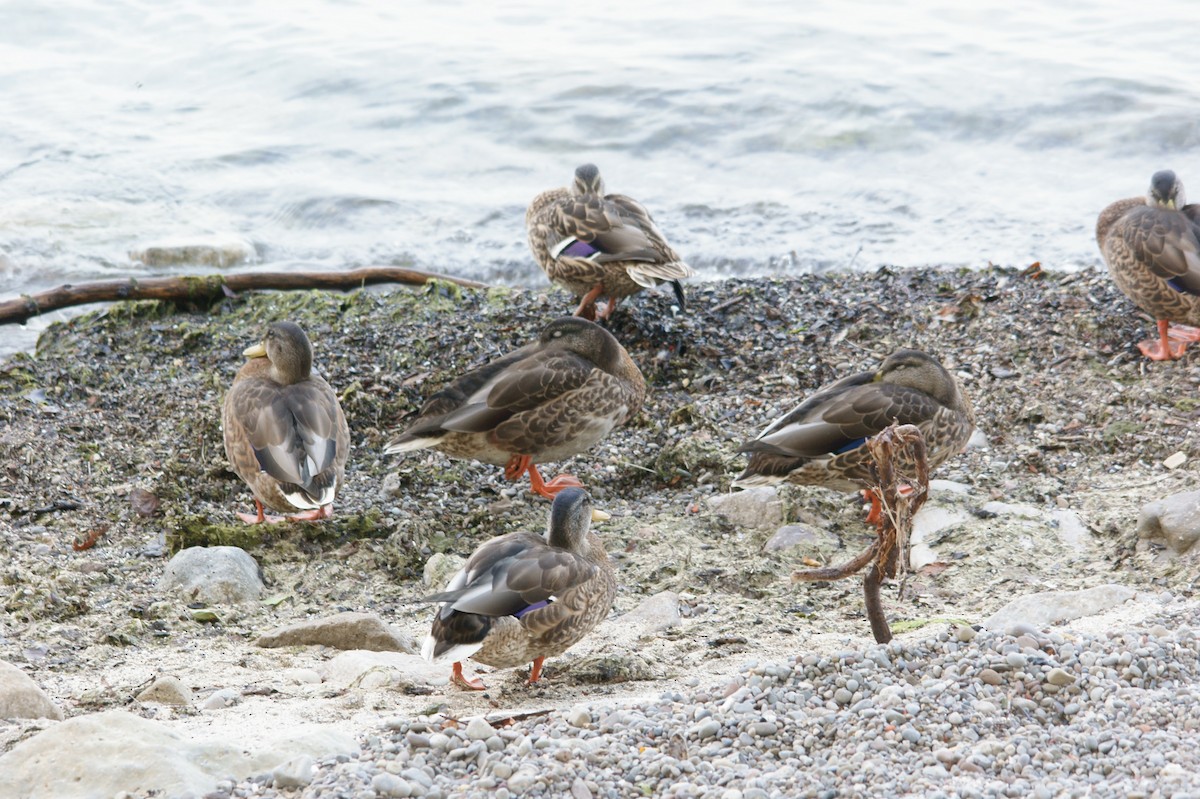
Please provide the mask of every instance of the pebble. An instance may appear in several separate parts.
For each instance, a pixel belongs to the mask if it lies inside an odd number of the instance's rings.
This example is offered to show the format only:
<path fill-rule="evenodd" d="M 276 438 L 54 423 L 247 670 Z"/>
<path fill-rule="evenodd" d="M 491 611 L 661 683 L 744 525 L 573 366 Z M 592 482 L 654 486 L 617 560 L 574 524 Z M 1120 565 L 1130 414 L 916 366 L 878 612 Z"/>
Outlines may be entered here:
<path fill-rule="evenodd" d="M 823 654 L 810 653 L 786 663 L 750 662 L 726 684 L 675 686 L 657 697 L 618 704 L 581 703 L 558 713 L 522 719 L 498 731 L 480 717 L 455 730 L 437 717 L 387 719 L 361 737 L 362 757 L 319 763 L 303 795 L 361 799 L 416 796 L 428 799 L 509 799 L 522 796 L 579 799 L 636 796 L 706 799 L 760 799 L 862 795 L 951 797 L 1126 796 L 1188 795 L 1200 770 L 1200 753 L 1192 744 L 1200 728 L 1200 603 L 1174 601 L 1134 633 L 1114 630 L 1094 636 L 1061 629 L 980 630 L 964 637 L 961 626 L 926 637 Z M 264 796 L 262 781 L 247 780 L 222 793 L 222 797 Z"/>
<path fill-rule="evenodd" d="M 495 728 L 482 717 L 473 717 L 468 723 L 466 727 L 466 734 L 469 739 L 474 741 L 483 740 L 493 737 L 496 733 Z"/>

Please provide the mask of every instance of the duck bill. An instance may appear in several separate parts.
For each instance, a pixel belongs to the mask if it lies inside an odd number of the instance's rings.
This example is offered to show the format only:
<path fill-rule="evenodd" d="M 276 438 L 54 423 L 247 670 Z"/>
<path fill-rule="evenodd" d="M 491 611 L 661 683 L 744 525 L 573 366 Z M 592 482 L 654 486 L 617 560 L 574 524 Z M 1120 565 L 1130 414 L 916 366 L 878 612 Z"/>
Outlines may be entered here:
<path fill-rule="evenodd" d="M 258 343 L 244 350 L 242 354 L 247 358 L 253 358 L 266 357 L 267 353 L 263 343 Z"/>
<path fill-rule="evenodd" d="M 610 514 L 602 510 L 593 507 L 592 514 L 592 522 L 598 522 L 605 521 L 611 518 Z"/>

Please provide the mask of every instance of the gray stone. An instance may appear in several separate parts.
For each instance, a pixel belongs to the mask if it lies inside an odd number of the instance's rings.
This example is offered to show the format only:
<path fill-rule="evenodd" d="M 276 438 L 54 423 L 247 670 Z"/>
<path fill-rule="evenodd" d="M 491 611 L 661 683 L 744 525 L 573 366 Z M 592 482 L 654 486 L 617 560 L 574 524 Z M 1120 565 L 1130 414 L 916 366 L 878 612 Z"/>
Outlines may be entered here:
<path fill-rule="evenodd" d="M 184 594 L 188 599 L 217 604 L 233 604 L 259 600 L 264 588 L 257 563 L 248 553 L 237 547 L 220 546 L 216 547 L 191 547 L 176 554 L 167 565 L 158 587 L 163 590 L 175 590 Z"/>
<path fill-rule="evenodd" d="M 1007 631 L 1012 624 L 1022 623 L 1029 624 L 1039 628 L 1099 613 L 1120 605 L 1134 597 L 1137 593 L 1131 588 L 1117 584 L 1107 584 L 1089 589 L 1074 591 L 1055 591 L 1034 593 L 1014 599 L 982 623 L 983 627 L 996 631 Z"/>
<path fill-rule="evenodd" d="M 677 593 L 670 591 L 663 591 L 648 597 L 620 620 L 621 625 L 636 624 L 644 631 L 652 633 L 659 632 L 678 626 L 681 622 L 679 607 L 680 598 Z"/>
<path fill-rule="evenodd" d="M 231 688 L 227 688 L 216 691 L 207 698 L 202 704 L 202 708 L 207 710 L 222 709 L 231 707 L 239 702 L 242 696 L 239 690 Z"/>
<path fill-rule="evenodd" d="M 315 759 L 358 752 L 353 737 L 320 726 L 254 751 L 226 738 L 201 740 L 127 712 L 117 710 L 74 717 L 53 726 L 21 742 L 0 757 L 0 796 L 114 797 L 120 795 L 202 796 L 216 790 L 221 781 L 269 773 L 283 762 L 303 754 Z"/>
<path fill-rule="evenodd" d="M 1058 667 L 1050 669 L 1046 676 L 1046 681 L 1053 685 L 1060 686 L 1067 686 L 1072 684 L 1076 681 L 1076 677 L 1063 669 Z"/>
<path fill-rule="evenodd" d="M 1049 514 L 1051 519 L 1056 526 L 1056 533 L 1060 542 L 1069 548 L 1076 551 L 1084 551 L 1091 537 L 1090 531 L 1076 512 L 1064 509 L 1053 511 Z"/>
<path fill-rule="evenodd" d="M 257 255 L 254 245 L 243 239 L 230 237 L 224 239 L 216 238 L 206 241 L 166 241 L 142 246 L 129 252 L 130 259 L 149 266 L 169 266 L 183 264 L 192 264 L 224 268 L 254 261 Z"/>
<path fill-rule="evenodd" d="M 1140 511 L 1137 531 L 1139 538 L 1149 540 L 1160 540 L 1174 552 L 1180 554 L 1190 551 L 1200 536 L 1200 490 L 1173 495 L 1147 504 Z"/>
<path fill-rule="evenodd" d="M 63 719 L 63 713 L 25 672 L 5 661 L 0 661 L 0 719 L 47 718 L 58 720 Z"/>
<path fill-rule="evenodd" d="M 423 581 L 426 586 L 441 587 L 447 584 L 452 576 L 460 570 L 465 563 L 465 559 L 455 555 L 444 553 L 435 553 L 427 561 L 423 570 Z"/>
<path fill-rule="evenodd" d="M 412 639 L 396 630 L 374 613 L 345 612 L 329 617 L 308 620 L 276 629 L 259 637 L 256 642 L 257 646 L 267 648 L 309 645 L 322 645 L 341 650 L 396 651 L 414 654 L 419 650 Z"/>
<path fill-rule="evenodd" d="M 763 548 L 765 552 L 776 552 L 799 547 L 807 551 L 823 551 L 837 548 L 839 544 L 837 537 L 829 531 L 805 524 L 788 524 L 779 528 L 766 543 Z"/>
<path fill-rule="evenodd" d="M 305 753 L 292 758 L 274 768 L 271 773 L 272 785 L 277 788 L 298 788 L 307 786 L 313 781 L 314 763 L 312 758 Z"/>
<path fill-rule="evenodd" d="M 407 781 L 390 773 L 384 772 L 375 775 L 372 779 L 371 786 L 377 795 L 388 797 L 408 797 L 411 793 L 411 787 Z"/>
<path fill-rule="evenodd" d="M 726 494 L 719 494 L 708 499 L 709 510 L 738 527 L 768 530 L 777 529 L 784 521 L 784 505 L 774 486 L 761 486 Z"/>
<path fill-rule="evenodd" d="M 160 676 L 150 686 L 137 695 L 138 702 L 153 702 L 170 705 L 188 705 L 192 702 L 193 696 L 192 691 L 177 678 L 169 676 Z"/>

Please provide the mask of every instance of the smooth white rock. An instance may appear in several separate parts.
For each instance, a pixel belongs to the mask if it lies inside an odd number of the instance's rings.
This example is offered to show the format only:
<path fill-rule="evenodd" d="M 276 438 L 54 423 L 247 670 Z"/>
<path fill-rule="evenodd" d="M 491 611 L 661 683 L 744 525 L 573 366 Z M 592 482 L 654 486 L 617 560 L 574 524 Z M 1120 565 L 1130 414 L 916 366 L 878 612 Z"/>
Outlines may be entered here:
<path fill-rule="evenodd" d="M 152 702 L 171 705 L 190 705 L 193 699 L 193 692 L 177 678 L 170 676 L 160 676 L 149 686 L 137 696 L 138 701 L 145 702 Z"/>
<path fill-rule="evenodd" d="M 327 683 L 340 687 L 363 686 L 364 679 L 374 688 L 397 684 L 407 679 L 426 683 L 445 684 L 449 668 L 448 664 L 431 664 L 419 656 L 398 652 L 380 652 L 360 650 L 342 652 L 319 668 Z"/>
<path fill-rule="evenodd" d="M 982 623 L 985 628 L 996 631 L 1007 631 L 1013 624 L 1024 623 L 1039 628 L 1103 612 L 1135 597 L 1136 591 L 1129 587 L 1117 584 L 1108 584 L 1077 591 L 1053 591 L 1030 594 L 1014 599 Z"/>
<path fill-rule="evenodd" d="M 264 588 L 257 562 L 241 548 L 227 546 L 211 547 L 191 547 L 178 552 L 168 564 L 158 585 L 159 589 L 180 591 L 190 601 L 201 601 L 213 604 L 233 604 L 256 601 L 261 597 Z"/>
<path fill-rule="evenodd" d="M 272 769 L 271 774 L 273 788 L 298 788 L 307 786 L 312 782 L 315 768 L 313 759 L 304 753 L 288 760 Z"/>
<path fill-rule="evenodd" d="M 1056 524 L 1055 532 L 1059 541 L 1072 550 L 1081 551 L 1085 549 L 1092 533 L 1075 511 L 1064 509 L 1051 511 L 1049 515 Z"/>
<path fill-rule="evenodd" d="M 620 620 L 620 624 L 637 624 L 642 631 L 651 633 L 660 632 L 678 626 L 681 622 L 679 607 L 680 598 L 677 593 L 670 591 L 662 591 L 647 598 Z"/>
<path fill-rule="evenodd" d="M 445 553 L 435 553 L 425 563 L 423 571 L 423 582 L 427 587 L 440 588 L 446 585 L 454 574 L 458 572 L 466 562 L 464 558 L 456 555 Z"/>
<path fill-rule="evenodd" d="M 57 724 L 20 743 L 0 757 L 0 797 L 71 797 L 75 799 L 110 799 L 123 793 L 140 796 L 154 793 L 167 797 L 202 796 L 215 790 L 220 780 L 240 780 L 255 774 L 267 773 L 287 760 L 304 754 L 314 759 L 357 754 L 358 748 L 352 736 L 320 726 L 279 740 L 253 751 L 228 739 L 193 740 L 167 726 L 123 711 L 115 710 L 75 717 Z"/>
<path fill-rule="evenodd" d="M 708 502 L 709 510 L 734 525 L 749 528 L 769 530 L 777 529 L 784 521 L 784 506 L 774 486 L 760 486 L 725 494 L 719 494 L 709 498 Z"/>
<path fill-rule="evenodd" d="M 25 671 L 5 661 L 0 661 L 0 719 L 21 719 L 44 718 L 59 720 L 63 718 L 63 713 Z"/>
<path fill-rule="evenodd" d="M 1140 511 L 1137 531 L 1139 538 L 1149 540 L 1160 540 L 1175 553 L 1181 554 L 1190 551 L 1200 537 L 1200 491 L 1191 491 L 1175 494 L 1147 504 Z"/>

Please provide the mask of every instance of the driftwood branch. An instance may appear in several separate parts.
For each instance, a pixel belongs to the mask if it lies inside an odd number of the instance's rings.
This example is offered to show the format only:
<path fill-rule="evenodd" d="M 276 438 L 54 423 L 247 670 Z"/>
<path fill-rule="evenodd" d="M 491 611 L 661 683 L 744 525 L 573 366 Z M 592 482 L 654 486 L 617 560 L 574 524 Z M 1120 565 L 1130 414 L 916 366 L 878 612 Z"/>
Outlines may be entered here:
<path fill-rule="evenodd" d="M 881 508 L 878 537 L 866 551 L 844 565 L 793 573 L 792 581 L 829 581 L 848 577 L 873 563 L 864 577 L 864 590 L 866 610 L 875 640 L 880 644 L 891 640 L 892 635 L 884 613 L 880 596 L 880 587 L 884 579 L 895 577 L 901 563 L 905 571 L 909 570 L 909 540 L 913 518 L 928 497 L 928 469 L 925 444 L 920 430 L 912 425 L 893 424 L 865 444 L 872 458 L 871 484 L 867 489 Z"/>
<path fill-rule="evenodd" d="M 0 302 L 0 324 L 22 323 L 39 314 L 67 307 L 99 302 L 137 300 L 157 300 L 173 302 L 210 302 L 233 292 L 270 289 L 285 290 L 322 289 L 347 290 L 380 283 L 424 284 L 434 279 L 472 288 L 487 288 L 487 284 L 445 275 L 396 267 L 373 266 L 346 271 L 322 272 L 260 272 L 139 279 L 110 280 L 74 285 L 67 284 L 36 294 Z"/>

